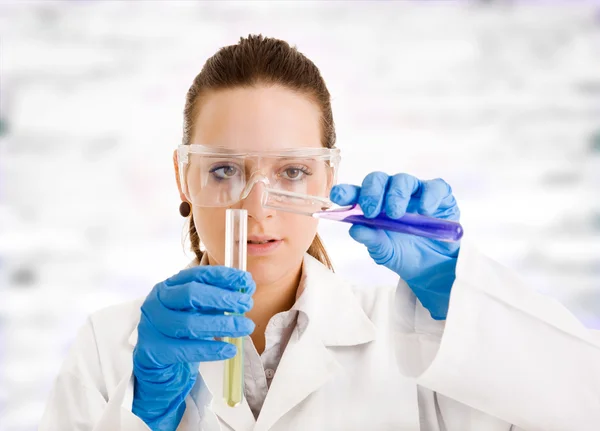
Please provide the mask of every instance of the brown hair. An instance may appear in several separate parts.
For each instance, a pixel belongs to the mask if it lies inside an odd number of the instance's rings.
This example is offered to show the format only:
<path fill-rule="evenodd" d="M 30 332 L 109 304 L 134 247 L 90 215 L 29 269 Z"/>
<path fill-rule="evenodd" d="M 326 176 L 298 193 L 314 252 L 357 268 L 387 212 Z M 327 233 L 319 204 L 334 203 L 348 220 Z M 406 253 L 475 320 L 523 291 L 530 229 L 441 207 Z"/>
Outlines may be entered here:
<path fill-rule="evenodd" d="M 279 85 L 310 97 L 321 109 L 322 146 L 329 148 L 334 147 L 336 138 L 329 91 L 316 65 L 296 49 L 284 41 L 259 35 L 250 35 L 246 38 L 240 38 L 238 44 L 224 47 L 207 60 L 201 71 L 195 78 L 187 94 L 184 112 L 183 145 L 189 145 L 193 132 L 194 120 L 198 113 L 201 97 L 208 92 L 243 87 L 252 87 L 260 85 Z M 308 250 L 309 254 L 333 270 L 332 264 L 320 238 L 317 234 Z M 196 229 L 192 215 L 190 215 L 189 232 L 192 249 L 199 262 L 202 258 L 203 253 L 200 248 L 200 239 Z"/>

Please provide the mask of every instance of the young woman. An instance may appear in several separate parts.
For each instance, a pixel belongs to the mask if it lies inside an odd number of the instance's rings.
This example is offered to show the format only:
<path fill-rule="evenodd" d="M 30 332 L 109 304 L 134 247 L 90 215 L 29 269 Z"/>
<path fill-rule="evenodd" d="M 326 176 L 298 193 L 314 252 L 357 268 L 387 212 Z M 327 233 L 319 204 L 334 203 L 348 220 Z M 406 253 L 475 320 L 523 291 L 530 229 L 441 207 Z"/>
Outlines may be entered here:
<path fill-rule="evenodd" d="M 349 235 L 366 246 L 372 259 L 399 275 L 399 285 L 388 288 L 354 287 L 336 276 L 317 233 L 317 219 L 263 207 L 265 187 L 329 199 L 340 205 L 358 203 L 369 218 L 383 211 L 392 219 L 411 212 L 457 221 L 460 213 L 449 185 L 440 179 L 425 181 L 403 173 L 390 176 L 380 172 L 368 174 L 361 186 L 333 184 L 339 158 L 328 90 L 315 64 L 281 40 L 251 36 L 222 49 L 209 59 L 189 90 L 185 103 L 183 144 L 173 155 L 181 202 L 180 213 L 189 218 L 191 242 L 197 258 L 188 268 L 154 286 L 146 299 L 105 309 L 93 314 L 81 330 L 56 381 L 42 423 L 41 430 L 413 430 L 434 431 L 585 430 L 600 429 L 600 336 L 580 324 L 562 305 L 527 288 L 519 279 L 496 263 L 478 254 L 466 239 L 450 243 L 352 225 Z M 248 272 L 223 267 L 225 212 L 228 207 L 248 210 Z M 244 358 L 245 399 L 238 407 L 227 407 L 222 394 L 223 360 L 236 354 L 235 346 L 219 340 L 223 337 L 245 337 Z"/>

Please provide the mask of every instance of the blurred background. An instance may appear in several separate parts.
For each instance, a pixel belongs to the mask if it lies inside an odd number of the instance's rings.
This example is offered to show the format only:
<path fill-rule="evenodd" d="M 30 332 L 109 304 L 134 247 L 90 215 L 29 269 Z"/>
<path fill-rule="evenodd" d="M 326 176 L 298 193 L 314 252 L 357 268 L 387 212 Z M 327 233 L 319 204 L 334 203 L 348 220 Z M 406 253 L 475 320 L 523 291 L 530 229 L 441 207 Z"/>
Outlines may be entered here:
<path fill-rule="evenodd" d="M 10 1 L 0 3 L 0 427 L 1 431 L 35 430 L 57 371 L 77 331 L 89 313 L 106 306 L 146 295 L 153 285 L 183 268 L 193 256 L 184 243 L 184 222 L 178 213 L 179 202 L 171 161 L 173 149 L 180 143 L 185 93 L 206 59 L 220 48 L 254 32 L 285 39 L 319 65 L 332 95 L 339 144 L 343 157 L 339 181 L 357 183 L 370 171 L 407 172 L 424 179 L 441 177 L 451 184 L 460 205 L 465 231 L 484 253 L 518 272 L 537 289 L 559 299 L 588 326 L 600 328 L 600 292 L 600 3 L 580 1 L 382 2 L 224 2 Z M 348 226 L 322 220 L 320 230 L 338 273 L 364 283 L 396 283 L 393 274 L 371 262 L 365 249 L 347 236 Z"/>

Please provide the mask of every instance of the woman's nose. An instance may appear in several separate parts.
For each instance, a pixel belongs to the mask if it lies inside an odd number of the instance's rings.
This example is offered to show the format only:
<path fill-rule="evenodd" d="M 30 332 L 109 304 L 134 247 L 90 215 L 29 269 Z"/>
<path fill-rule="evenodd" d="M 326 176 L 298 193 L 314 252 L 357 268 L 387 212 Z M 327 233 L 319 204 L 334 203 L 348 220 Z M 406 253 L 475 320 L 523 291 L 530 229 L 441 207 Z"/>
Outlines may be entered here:
<path fill-rule="evenodd" d="M 271 217 L 275 214 L 275 210 L 265 208 L 262 206 L 264 190 L 266 186 L 263 182 L 255 182 L 246 197 L 241 201 L 241 208 L 248 210 L 248 216 L 259 222 L 263 220 Z"/>

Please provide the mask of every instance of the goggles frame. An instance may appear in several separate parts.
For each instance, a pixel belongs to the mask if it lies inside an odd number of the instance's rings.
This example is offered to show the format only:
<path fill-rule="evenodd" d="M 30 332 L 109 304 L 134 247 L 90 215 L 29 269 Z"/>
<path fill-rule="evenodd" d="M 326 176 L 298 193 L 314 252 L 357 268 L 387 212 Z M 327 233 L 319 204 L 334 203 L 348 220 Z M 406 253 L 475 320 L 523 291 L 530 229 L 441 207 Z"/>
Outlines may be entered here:
<path fill-rule="evenodd" d="M 316 147 L 309 147 L 262 151 L 251 151 L 235 150 L 223 147 L 215 147 L 197 144 L 178 145 L 177 152 L 177 160 L 179 171 L 179 178 L 183 193 L 190 200 L 186 177 L 187 168 L 190 154 L 205 155 L 209 157 L 229 157 L 252 158 L 279 158 L 283 159 L 290 158 L 309 158 L 321 160 L 329 164 L 333 172 L 331 187 L 337 183 L 337 175 L 341 158 L 340 149 L 336 148 Z M 287 195 L 297 200 L 302 199 L 306 201 L 321 202 L 323 207 L 330 206 L 332 202 L 326 197 L 309 195 L 282 191 L 278 189 L 271 188 L 267 178 L 255 180 L 256 174 L 252 174 L 246 183 L 245 190 L 241 192 L 238 202 L 246 198 L 250 190 L 256 183 L 261 182 L 266 186 L 263 196 L 263 206 L 270 197 Z M 219 205 L 214 207 L 228 207 L 234 203 Z M 190 204 L 195 205 L 191 200 Z"/>

